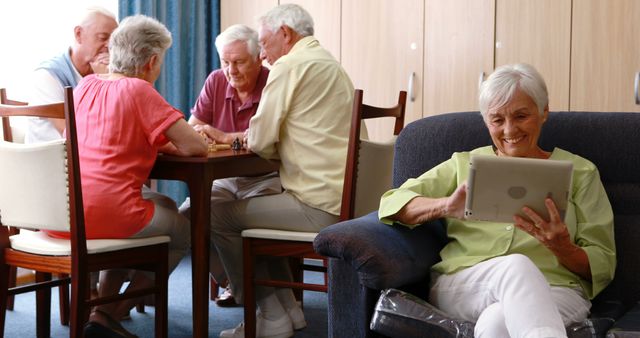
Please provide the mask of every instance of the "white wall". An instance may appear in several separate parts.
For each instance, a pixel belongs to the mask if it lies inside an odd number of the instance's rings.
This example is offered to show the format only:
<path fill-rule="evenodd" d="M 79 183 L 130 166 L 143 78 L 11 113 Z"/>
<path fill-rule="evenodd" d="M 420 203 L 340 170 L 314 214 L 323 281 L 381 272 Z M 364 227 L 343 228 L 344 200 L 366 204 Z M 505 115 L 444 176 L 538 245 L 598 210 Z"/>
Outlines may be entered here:
<path fill-rule="evenodd" d="M 0 87 L 6 87 L 10 98 L 24 99 L 24 93 L 26 85 L 25 80 L 33 70 L 41 61 L 59 53 L 71 45 L 73 37 L 73 29 L 79 10 L 91 5 L 99 5 L 111 11 L 117 16 L 118 0 L 62 0 L 58 1 L 42 0 L 15 0 L 13 1 L 0 1 Z"/>

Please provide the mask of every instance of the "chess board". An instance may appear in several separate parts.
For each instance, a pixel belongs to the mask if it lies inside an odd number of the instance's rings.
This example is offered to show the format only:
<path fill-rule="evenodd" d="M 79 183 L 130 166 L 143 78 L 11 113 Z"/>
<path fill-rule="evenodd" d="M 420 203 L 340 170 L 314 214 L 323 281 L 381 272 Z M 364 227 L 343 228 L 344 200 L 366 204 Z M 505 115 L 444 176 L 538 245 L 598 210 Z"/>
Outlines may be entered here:
<path fill-rule="evenodd" d="M 210 143 L 212 144 L 208 144 L 208 152 L 210 153 L 215 152 L 219 150 L 226 150 L 231 149 L 231 145 L 229 144 L 216 144 Z"/>

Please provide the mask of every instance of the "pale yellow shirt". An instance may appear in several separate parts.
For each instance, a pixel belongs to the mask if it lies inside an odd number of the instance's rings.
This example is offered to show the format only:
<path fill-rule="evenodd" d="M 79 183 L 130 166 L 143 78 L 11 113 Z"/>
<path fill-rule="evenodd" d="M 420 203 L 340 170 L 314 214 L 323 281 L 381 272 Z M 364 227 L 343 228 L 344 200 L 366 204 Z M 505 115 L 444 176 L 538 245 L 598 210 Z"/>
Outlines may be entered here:
<path fill-rule="evenodd" d="M 279 172 L 283 188 L 307 205 L 339 216 L 345 167 L 354 89 L 350 79 L 339 63 L 318 42 L 314 37 L 310 36 L 299 40 L 287 55 L 282 56 L 272 65 L 257 112 L 250 121 L 248 143 L 251 149 L 262 157 L 281 161 Z"/>
<path fill-rule="evenodd" d="M 572 190 L 565 219 L 572 240 L 586 252 L 589 260 L 592 278 L 592 283 L 582 279 L 559 263 L 556 257 L 536 239 L 509 223 L 497 223 L 446 218 L 447 234 L 451 240 L 441 251 L 442 261 L 433 266 L 434 271 L 445 274 L 452 273 L 494 257 L 516 253 L 527 255 L 541 271 L 550 284 L 556 286 L 581 287 L 587 296 L 592 298 L 605 288 L 613 278 L 616 264 L 613 224 L 613 213 L 597 169 L 590 161 L 556 147 L 552 153 L 550 159 L 571 161 L 573 165 L 573 175 Z M 388 217 L 395 214 L 407 203 L 416 196 L 443 197 L 451 195 L 458 185 L 467 180 L 470 154 L 495 155 L 491 146 L 476 149 L 470 152 L 453 153 L 452 158 L 442 163 L 415 179 L 410 179 L 397 189 L 391 190 L 384 194 L 381 200 L 379 216 L 384 223 L 392 224 Z"/>

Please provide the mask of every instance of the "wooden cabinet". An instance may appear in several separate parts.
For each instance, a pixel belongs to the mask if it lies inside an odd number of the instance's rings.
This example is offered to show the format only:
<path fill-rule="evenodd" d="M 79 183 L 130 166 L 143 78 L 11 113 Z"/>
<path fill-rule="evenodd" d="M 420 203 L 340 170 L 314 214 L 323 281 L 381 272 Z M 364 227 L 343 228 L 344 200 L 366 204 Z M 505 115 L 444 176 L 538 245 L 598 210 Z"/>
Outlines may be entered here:
<path fill-rule="evenodd" d="M 341 10 L 341 0 L 280 0 L 280 4 L 289 3 L 294 3 L 301 6 L 310 13 L 314 21 L 314 35 L 319 41 L 322 46 L 331 52 L 334 57 L 339 61 L 341 60 L 341 24 L 340 20 Z"/>
<path fill-rule="evenodd" d="M 487 76 L 499 65 L 524 62 L 533 65 L 546 80 L 550 96 L 550 109 L 555 110 L 569 110 L 569 93 L 571 0 L 454 0 L 448 1 L 426 0 L 425 23 L 425 65 L 424 116 L 428 115 L 458 111 L 478 110 L 478 87 L 483 78 Z"/>
<path fill-rule="evenodd" d="M 424 116 L 449 112 L 478 110 L 478 88 L 482 74 L 488 74 L 493 70 L 494 58 L 493 52 L 495 0 L 426 0 L 425 17 L 425 31 L 424 112 Z"/>
<path fill-rule="evenodd" d="M 343 66 L 351 78 L 356 88 L 364 90 L 364 103 L 379 106 L 391 106 L 397 103 L 399 90 L 409 90 L 410 77 L 413 77 L 413 93 L 408 94 L 405 124 L 422 117 L 422 97 L 421 92 L 423 56 L 423 0 L 342 0 L 342 9 L 341 60 Z M 374 123 L 367 122 L 370 139 L 383 140 L 391 136 L 393 129 L 391 120 Z"/>
<path fill-rule="evenodd" d="M 410 90 L 406 122 L 430 115 L 448 112 L 477 110 L 478 87 L 482 75 L 487 76 L 499 65 L 521 62 L 529 63 L 538 69 L 547 82 L 551 110 L 596 111 L 640 111 L 634 100 L 634 81 L 636 72 L 640 72 L 640 0 L 344 0 L 222 0 L 222 24 L 224 28 L 232 22 L 244 22 L 255 26 L 255 18 L 280 3 L 295 2 L 306 8 L 314 18 L 317 38 L 343 65 L 353 80 L 355 87 L 364 89 L 364 102 L 382 106 L 394 104 L 399 90 Z M 372 139 L 385 139 L 390 128 L 385 123 L 368 125 Z"/>
<path fill-rule="evenodd" d="M 570 105 L 572 110 L 579 111 L 617 111 L 640 112 L 640 106 L 635 104 L 634 93 L 634 80 L 636 72 L 640 71 L 640 1 L 634 0 L 612 0 L 608 1 L 594 0 L 573 1 L 572 54 Z"/>
<path fill-rule="evenodd" d="M 220 3 L 221 21 L 221 31 L 234 24 L 244 24 L 257 30 L 258 29 L 257 20 L 259 17 L 274 7 L 278 5 L 278 0 L 221 0 Z"/>
<path fill-rule="evenodd" d="M 545 80 L 549 92 L 550 110 L 554 111 L 569 110 L 569 88 L 571 52 L 571 0 L 496 0 L 495 66 L 514 63 L 529 63 L 537 69 Z"/>

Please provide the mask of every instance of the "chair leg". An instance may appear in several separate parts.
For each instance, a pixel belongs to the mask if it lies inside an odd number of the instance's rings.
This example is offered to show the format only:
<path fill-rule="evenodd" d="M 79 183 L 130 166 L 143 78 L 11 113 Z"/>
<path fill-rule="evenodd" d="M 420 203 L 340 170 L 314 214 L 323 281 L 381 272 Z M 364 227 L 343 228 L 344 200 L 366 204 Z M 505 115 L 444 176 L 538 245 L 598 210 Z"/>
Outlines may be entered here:
<path fill-rule="evenodd" d="M 51 299 L 51 288 L 43 288 L 36 290 L 36 336 L 39 338 L 50 338 Z M 36 282 L 41 282 L 51 280 L 51 273 L 36 272 Z"/>
<path fill-rule="evenodd" d="M 17 283 L 17 268 L 15 267 L 10 267 L 8 272 L 9 282 L 8 287 L 15 287 Z M 13 295 L 7 297 L 6 308 L 8 310 L 13 310 L 14 308 L 14 299 L 15 299 Z"/>
<path fill-rule="evenodd" d="M 168 266 L 166 262 L 168 259 L 168 247 L 165 247 L 164 252 L 165 259 L 160 261 L 156 269 L 157 270 L 155 278 L 155 282 L 158 290 L 155 294 L 155 338 L 168 338 L 168 281 L 169 275 Z"/>
<path fill-rule="evenodd" d="M 65 326 L 69 326 L 69 315 L 70 311 L 69 302 L 69 284 L 59 285 L 59 305 L 60 321 L 61 325 Z M 61 274 L 57 277 L 61 279 L 68 278 L 68 274 Z"/>
<path fill-rule="evenodd" d="M 8 287 L 15 287 L 17 284 L 17 267 L 11 266 L 13 267 L 9 267 L 8 271 L 9 281 Z M 6 310 L 13 310 L 14 308 L 14 303 L 15 297 L 12 295 L 8 297 L 6 305 Z M 8 236 L 14 235 L 20 232 L 18 230 L 17 228 L 10 228 L 12 227 L 8 228 Z"/>
<path fill-rule="evenodd" d="M 245 338 L 256 338 L 256 304 L 254 279 L 255 257 L 252 256 L 251 243 L 251 238 L 243 238 L 243 283 L 244 305 L 244 314 Z"/>
<path fill-rule="evenodd" d="M 294 282 L 303 282 L 304 278 L 304 270 L 301 265 L 304 264 L 304 258 L 290 257 L 289 264 Z M 303 301 L 303 291 L 305 290 L 299 289 L 292 289 L 296 301 L 300 302 L 302 307 Z"/>
<path fill-rule="evenodd" d="M 84 338 L 84 326 L 89 318 L 91 308 L 87 306 L 85 300 L 92 298 L 89 275 L 87 273 L 86 278 L 83 282 L 80 277 L 76 277 L 72 276 L 71 286 L 70 309 L 70 337 Z"/>
<path fill-rule="evenodd" d="M 137 313 L 145 313 L 145 297 L 141 297 L 137 303 L 135 307 Z"/>
<path fill-rule="evenodd" d="M 2 263 L 0 266 L 0 336 L 4 336 L 4 330 L 8 299 L 9 277 L 9 270 L 13 267 L 10 267 Z"/>

